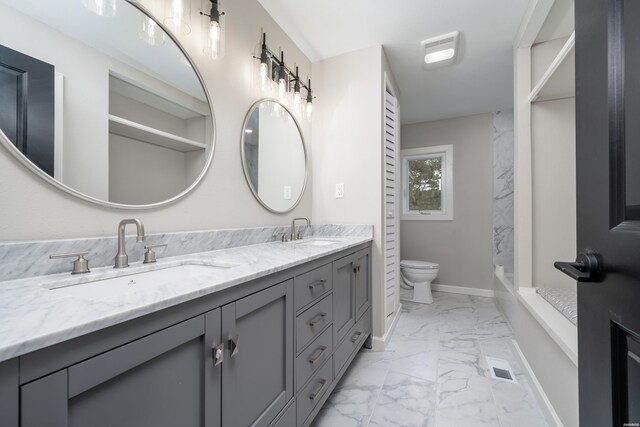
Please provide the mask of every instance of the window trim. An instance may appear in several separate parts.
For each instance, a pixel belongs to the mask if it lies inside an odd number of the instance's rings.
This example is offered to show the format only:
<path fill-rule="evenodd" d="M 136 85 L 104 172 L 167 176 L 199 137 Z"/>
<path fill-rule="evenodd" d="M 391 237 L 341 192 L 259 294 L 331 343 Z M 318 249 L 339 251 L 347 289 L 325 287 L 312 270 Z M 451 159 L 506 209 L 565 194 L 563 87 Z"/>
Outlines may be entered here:
<path fill-rule="evenodd" d="M 401 159 L 402 189 L 401 220 L 425 220 L 429 221 L 438 220 L 450 221 L 454 219 L 453 212 L 453 144 L 432 146 L 411 149 L 400 150 Z M 429 211 L 429 213 L 419 213 L 419 211 L 409 211 L 408 206 L 408 161 L 412 159 L 436 155 L 442 155 L 443 159 L 442 164 L 443 169 L 442 178 L 442 194 L 441 192 L 443 210 L 439 211 Z"/>

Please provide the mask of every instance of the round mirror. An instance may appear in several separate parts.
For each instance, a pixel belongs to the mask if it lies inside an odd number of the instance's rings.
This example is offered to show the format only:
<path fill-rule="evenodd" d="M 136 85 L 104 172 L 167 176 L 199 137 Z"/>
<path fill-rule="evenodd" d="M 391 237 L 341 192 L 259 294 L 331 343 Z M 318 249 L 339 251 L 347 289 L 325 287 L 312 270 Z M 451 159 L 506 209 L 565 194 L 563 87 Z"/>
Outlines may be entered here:
<path fill-rule="evenodd" d="M 275 213 L 285 213 L 291 211 L 300 201 L 305 189 L 307 175 L 306 160 L 306 152 L 302 133 L 297 122 L 287 108 L 276 101 L 267 99 L 259 101 L 252 106 L 247 115 L 243 127 L 241 144 L 243 168 L 248 184 L 257 200 L 268 210 Z"/>
<path fill-rule="evenodd" d="M 172 202 L 190 191 L 204 176 L 213 155 L 214 120 L 210 102 L 199 73 L 175 38 L 138 3 L 124 0 L 0 0 L 0 143 L 30 169 L 54 185 L 81 198 L 106 206 L 126 208 L 149 208 Z"/>

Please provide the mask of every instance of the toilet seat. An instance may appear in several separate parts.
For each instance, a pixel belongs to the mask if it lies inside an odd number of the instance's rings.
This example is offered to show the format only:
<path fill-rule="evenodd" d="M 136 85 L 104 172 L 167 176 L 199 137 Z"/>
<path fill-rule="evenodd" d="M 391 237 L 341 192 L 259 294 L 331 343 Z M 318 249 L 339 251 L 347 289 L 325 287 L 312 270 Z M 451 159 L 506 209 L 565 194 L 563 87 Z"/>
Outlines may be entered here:
<path fill-rule="evenodd" d="M 403 260 L 400 262 L 400 266 L 406 268 L 418 269 L 433 270 L 438 269 L 439 265 L 436 263 L 426 261 L 410 260 Z"/>

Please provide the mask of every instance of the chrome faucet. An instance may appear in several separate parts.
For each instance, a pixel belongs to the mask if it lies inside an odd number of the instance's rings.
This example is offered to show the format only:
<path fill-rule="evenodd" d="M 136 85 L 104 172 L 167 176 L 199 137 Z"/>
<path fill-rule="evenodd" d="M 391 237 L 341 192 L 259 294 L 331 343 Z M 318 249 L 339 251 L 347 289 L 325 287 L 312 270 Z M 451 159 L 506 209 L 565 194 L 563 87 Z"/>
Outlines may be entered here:
<path fill-rule="evenodd" d="M 294 218 L 291 223 L 291 241 L 295 240 L 302 239 L 302 233 L 296 233 L 296 231 L 295 224 L 297 220 L 302 220 L 307 222 L 307 228 L 311 227 L 310 220 L 306 217 L 302 217 L 300 218 Z"/>
<path fill-rule="evenodd" d="M 141 220 L 135 218 L 133 219 L 126 219 L 121 221 L 118 228 L 118 252 L 115 258 L 115 263 L 114 268 L 122 268 L 129 267 L 128 260 L 128 256 L 125 250 L 125 229 L 127 224 L 135 224 L 137 228 L 137 236 L 136 240 L 138 243 L 146 241 L 145 240 L 144 226 Z"/>

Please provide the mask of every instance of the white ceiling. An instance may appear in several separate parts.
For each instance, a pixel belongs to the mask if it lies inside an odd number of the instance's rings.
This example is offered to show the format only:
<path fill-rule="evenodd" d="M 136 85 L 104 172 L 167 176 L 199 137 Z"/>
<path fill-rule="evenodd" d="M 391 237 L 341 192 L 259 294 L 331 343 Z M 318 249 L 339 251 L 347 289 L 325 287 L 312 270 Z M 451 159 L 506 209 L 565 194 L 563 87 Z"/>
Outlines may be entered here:
<path fill-rule="evenodd" d="M 377 44 L 383 45 L 400 90 L 402 123 L 406 124 L 495 111 L 513 107 L 512 44 L 527 5 L 527 0 L 312 0 L 258 0 L 292 39 L 313 62 Z M 461 32 L 459 56 L 454 65 L 427 70 L 424 66 L 421 40 L 456 30 Z"/>

